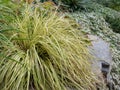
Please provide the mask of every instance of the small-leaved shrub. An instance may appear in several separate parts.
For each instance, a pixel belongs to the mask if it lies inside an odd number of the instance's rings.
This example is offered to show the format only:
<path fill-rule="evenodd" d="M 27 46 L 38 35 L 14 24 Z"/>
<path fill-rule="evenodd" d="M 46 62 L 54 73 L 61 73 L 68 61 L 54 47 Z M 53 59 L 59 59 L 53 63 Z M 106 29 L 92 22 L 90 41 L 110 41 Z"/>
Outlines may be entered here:
<path fill-rule="evenodd" d="M 103 39 L 109 43 L 110 43 L 112 53 L 113 63 L 111 74 L 113 83 L 114 83 L 115 87 L 115 88 L 119 89 L 120 85 L 119 87 L 120 81 L 119 83 L 120 76 L 119 78 L 120 72 L 120 67 L 119 69 L 120 63 L 120 44 L 119 46 L 120 40 L 120 34 L 118 33 L 113 32 L 113 31 L 110 27 L 110 26 L 106 21 L 102 15 L 101 13 L 95 12 L 89 12 L 91 13 L 85 12 L 75 12 L 77 13 L 72 13 L 68 14 L 69 16 L 73 18 L 80 24 L 81 28 L 82 31 L 87 34 L 91 34 L 96 35 Z"/>

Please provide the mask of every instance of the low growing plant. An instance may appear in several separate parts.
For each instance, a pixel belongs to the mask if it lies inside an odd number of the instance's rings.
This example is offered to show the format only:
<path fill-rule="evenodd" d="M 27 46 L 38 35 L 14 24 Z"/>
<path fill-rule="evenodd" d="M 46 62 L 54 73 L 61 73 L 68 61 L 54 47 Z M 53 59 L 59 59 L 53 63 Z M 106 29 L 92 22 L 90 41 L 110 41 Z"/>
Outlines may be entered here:
<path fill-rule="evenodd" d="M 114 85 L 115 89 L 116 90 L 118 90 L 120 86 L 120 81 L 119 83 L 120 76 L 119 78 L 120 74 L 120 68 L 119 70 L 120 62 L 120 44 L 119 46 L 120 39 L 120 35 L 119 33 L 115 33 L 113 30 L 112 28 L 111 30 L 109 23 L 107 23 L 105 19 L 102 15 L 101 13 L 95 12 L 75 12 L 77 13 L 72 13 L 68 14 L 68 15 L 76 20 L 81 25 L 81 29 L 84 33 L 89 34 L 96 35 L 103 39 L 104 40 L 110 43 L 112 56 L 113 62 L 111 74 L 112 80 L 111 80 Z"/>

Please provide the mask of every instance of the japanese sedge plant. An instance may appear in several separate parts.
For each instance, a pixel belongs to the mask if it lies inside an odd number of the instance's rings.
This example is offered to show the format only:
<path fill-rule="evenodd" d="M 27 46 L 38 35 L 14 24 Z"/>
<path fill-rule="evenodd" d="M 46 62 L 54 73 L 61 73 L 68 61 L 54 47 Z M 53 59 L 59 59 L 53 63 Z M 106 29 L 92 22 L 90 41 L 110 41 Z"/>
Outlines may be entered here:
<path fill-rule="evenodd" d="M 13 26 L 16 30 L 11 30 L 11 34 L 7 35 L 0 33 L 0 45 L 1 49 L 0 54 L 0 90 L 54 90 L 67 90 L 67 87 L 71 88 L 75 88 L 78 90 L 95 89 L 94 82 L 95 84 L 95 78 L 91 71 L 89 62 L 90 58 L 89 52 L 88 51 L 86 47 L 87 45 L 88 44 L 84 42 L 84 36 L 80 31 L 76 29 L 77 25 L 74 21 L 67 19 L 66 20 L 62 14 L 61 17 L 58 13 L 51 11 L 52 12 L 44 11 L 37 11 L 36 7 L 35 10 L 31 10 L 31 8 L 27 7 L 20 18 L 17 18 Z"/>

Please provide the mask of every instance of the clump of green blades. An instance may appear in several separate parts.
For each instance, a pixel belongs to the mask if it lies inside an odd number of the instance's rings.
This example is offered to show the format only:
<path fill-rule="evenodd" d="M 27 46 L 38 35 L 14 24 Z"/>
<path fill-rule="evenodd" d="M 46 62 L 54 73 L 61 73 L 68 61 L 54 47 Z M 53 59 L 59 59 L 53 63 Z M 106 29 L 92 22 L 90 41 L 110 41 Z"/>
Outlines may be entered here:
<path fill-rule="evenodd" d="M 94 82 L 95 82 L 95 78 L 91 71 L 89 62 L 90 58 L 89 52 L 88 51 L 86 47 L 87 44 L 84 41 L 84 37 L 81 33 L 75 26 L 77 27 L 75 22 L 71 20 L 67 19 L 66 20 L 62 14 L 61 16 L 55 11 L 50 11 L 52 12 L 44 11 L 40 10 L 40 11 L 35 8 L 36 9 L 32 11 L 30 7 L 26 7 L 20 18 L 15 18 L 15 23 L 11 24 L 14 29 L 9 30 L 9 35 L 7 35 L 1 32 L 0 35 L 0 90 L 67 90 L 68 86 L 70 88 L 75 88 L 78 90 L 95 89 Z"/>

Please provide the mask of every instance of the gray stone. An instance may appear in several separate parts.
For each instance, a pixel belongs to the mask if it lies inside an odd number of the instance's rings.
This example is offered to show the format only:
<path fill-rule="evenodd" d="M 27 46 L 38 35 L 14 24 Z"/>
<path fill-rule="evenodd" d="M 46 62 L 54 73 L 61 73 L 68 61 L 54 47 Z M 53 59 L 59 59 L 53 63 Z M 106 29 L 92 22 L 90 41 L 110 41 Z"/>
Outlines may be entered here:
<path fill-rule="evenodd" d="M 111 72 L 112 61 L 112 57 L 110 49 L 110 46 L 108 42 L 106 42 L 97 36 L 93 35 L 88 35 L 88 37 L 91 41 L 91 46 L 88 47 L 90 51 L 90 52 L 92 55 L 94 59 L 91 63 L 92 63 L 92 68 L 93 72 L 97 75 L 95 76 L 98 76 L 98 78 L 103 78 L 105 83 L 107 84 L 111 82 L 110 72 Z"/>

